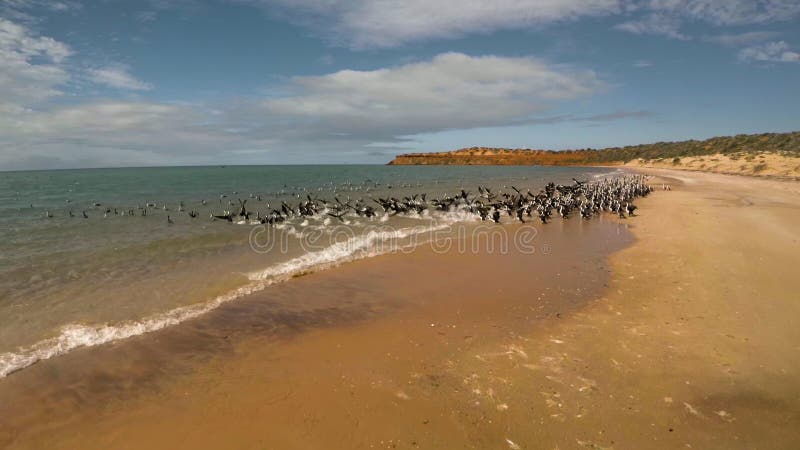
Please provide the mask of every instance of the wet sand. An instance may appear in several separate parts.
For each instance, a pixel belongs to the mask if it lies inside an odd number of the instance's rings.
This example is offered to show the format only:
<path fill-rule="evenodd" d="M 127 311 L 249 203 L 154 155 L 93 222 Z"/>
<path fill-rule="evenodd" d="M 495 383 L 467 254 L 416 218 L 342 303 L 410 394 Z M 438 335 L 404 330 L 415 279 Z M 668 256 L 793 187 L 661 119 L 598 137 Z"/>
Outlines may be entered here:
<path fill-rule="evenodd" d="M 675 188 L 638 201 L 640 215 L 620 225 L 612 222 L 556 221 L 538 230 L 535 255 L 481 251 L 477 254 L 436 253 L 424 247 L 411 254 L 381 257 L 302 277 L 192 322 L 156 333 L 46 361 L 0 381 L 0 446 L 15 448 L 617 448 L 798 448 L 800 439 L 800 339 L 797 265 L 800 257 L 800 184 L 699 173 L 651 171 L 670 181 Z M 631 246 L 628 228 L 638 240 Z"/>

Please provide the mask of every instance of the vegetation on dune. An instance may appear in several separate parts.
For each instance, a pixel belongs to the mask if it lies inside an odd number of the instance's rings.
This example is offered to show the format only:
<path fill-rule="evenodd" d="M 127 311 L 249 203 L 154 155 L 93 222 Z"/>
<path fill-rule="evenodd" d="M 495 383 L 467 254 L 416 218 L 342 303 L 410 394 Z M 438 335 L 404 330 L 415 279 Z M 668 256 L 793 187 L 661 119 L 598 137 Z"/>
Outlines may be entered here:
<path fill-rule="evenodd" d="M 733 155 L 750 155 L 763 152 L 772 152 L 796 156 L 800 155 L 800 132 L 793 132 L 789 133 L 770 133 L 751 135 L 741 135 L 725 137 L 717 137 L 702 141 L 693 140 L 677 142 L 663 142 L 632 146 L 610 148 L 594 151 L 592 156 L 593 160 L 598 162 L 611 161 L 627 162 L 635 159 L 649 160 L 718 154 Z"/>
<path fill-rule="evenodd" d="M 397 156 L 390 164 L 453 164 L 544 165 L 619 164 L 639 159 L 646 161 L 671 161 L 676 165 L 680 164 L 682 158 L 706 155 L 723 154 L 733 159 L 744 158 L 752 161 L 755 154 L 767 152 L 796 157 L 800 156 L 800 132 L 770 133 L 724 137 L 717 137 L 702 141 L 694 140 L 675 142 L 661 142 L 650 144 L 600 149 L 589 149 L 560 151 L 472 147 L 448 152 L 428 153 L 412 153 Z"/>

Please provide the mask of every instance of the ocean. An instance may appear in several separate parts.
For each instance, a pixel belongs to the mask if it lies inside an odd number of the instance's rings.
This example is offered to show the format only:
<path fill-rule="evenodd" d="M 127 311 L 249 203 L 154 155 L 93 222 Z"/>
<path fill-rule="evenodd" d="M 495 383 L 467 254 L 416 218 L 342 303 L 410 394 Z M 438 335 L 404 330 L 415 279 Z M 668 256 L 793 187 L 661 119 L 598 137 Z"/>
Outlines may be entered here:
<path fill-rule="evenodd" d="M 98 345 L 179 324 L 273 284 L 312 271 L 425 243 L 435 238 L 434 232 L 458 223 L 479 221 L 478 217 L 462 212 L 434 212 L 410 216 L 388 216 L 371 198 L 427 193 L 429 199 L 446 193 L 454 196 L 462 189 L 476 194 L 479 185 L 511 193 L 511 186 L 538 191 L 548 182 L 571 183 L 572 178 L 593 179 L 613 173 L 612 169 L 580 167 L 486 166 L 419 166 L 321 165 L 317 166 L 239 166 L 100 169 L 11 172 L 0 173 L 0 378 L 40 361 L 83 347 Z M 322 213 L 310 218 L 298 217 L 270 226 L 213 220 L 210 215 L 238 209 L 241 199 L 249 210 L 264 215 L 284 202 L 294 205 L 308 197 L 344 202 L 362 199 L 380 212 L 374 219 L 347 215 L 340 220 Z"/>

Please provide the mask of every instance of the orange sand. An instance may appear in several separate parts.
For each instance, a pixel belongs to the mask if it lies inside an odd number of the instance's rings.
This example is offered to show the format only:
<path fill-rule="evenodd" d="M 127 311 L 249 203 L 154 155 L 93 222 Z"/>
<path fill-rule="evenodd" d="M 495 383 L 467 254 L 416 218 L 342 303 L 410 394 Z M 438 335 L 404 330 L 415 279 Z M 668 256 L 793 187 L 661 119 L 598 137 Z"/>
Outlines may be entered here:
<path fill-rule="evenodd" d="M 800 157 L 766 152 L 764 153 L 755 153 L 751 155 L 729 155 L 721 154 L 687 157 L 679 158 L 677 162 L 670 158 L 659 160 L 651 160 L 645 161 L 640 159 L 631 161 L 626 164 L 627 167 L 648 168 L 660 168 L 730 174 L 748 175 L 761 177 L 800 180 Z"/>
<path fill-rule="evenodd" d="M 397 311 L 349 324 L 316 326 L 285 339 L 254 336 L 238 340 L 230 355 L 215 357 L 153 391 L 130 398 L 122 396 L 101 407 L 81 398 L 76 416 L 46 423 L 47 412 L 19 427 L 0 428 L 0 440 L 13 448 L 105 448 L 236 449 L 469 448 L 523 449 L 540 448 L 800 448 L 800 301 L 800 225 L 800 184 L 712 174 L 661 171 L 674 188 L 639 201 L 640 216 L 627 221 L 639 241 L 611 257 L 612 278 L 605 289 L 585 293 L 595 301 L 551 302 L 548 296 L 582 297 L 578 293 L 548 291 L 519 255 L 511 259 L 480 255 L 435 255 L 426 251 L 358 263 L 301 278 L 286 290 L 345 285 L 369 272 L 375 291 L 383 283 Z M 597 279 L 603 261 L 578 261 L 557 271 L 565 286 L 579 286 L 583 275 Z"/>

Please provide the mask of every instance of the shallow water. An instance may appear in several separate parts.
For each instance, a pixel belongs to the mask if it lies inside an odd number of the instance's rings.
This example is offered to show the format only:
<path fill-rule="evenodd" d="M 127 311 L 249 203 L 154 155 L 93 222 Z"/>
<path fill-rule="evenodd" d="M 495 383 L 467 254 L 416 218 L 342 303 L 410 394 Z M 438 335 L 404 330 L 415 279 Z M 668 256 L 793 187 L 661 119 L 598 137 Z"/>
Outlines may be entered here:
<path fill-rule="evenodd" d="M 433 214 L 421 217 L 382 217 L 371 220 L 349 217 L 344 224 L 323 216 L 311 220 L 295 219 L 256 236 L 254 227 L 209 220 L 209 214 L 236 209 L 237 199 L 248 199 L 248 209 L 265 213 L 283 202 L 295 203 L 309 195 L 331 200 L 335 196 L 353 199 L 427 192 L 430 196 L 457 192 L 462 188 L 474 192 L 478 184 L 508 191 L 511 185 L 538 190 L 548 181 L 567 183 L 574 177 L 584 179 L 610 173 L 608 169 L 568 167 L 279 166 L 106 169 L 0 173 L 0 377 L 38 361 L 85 346 L 108 342 L 173 325 L 302 272 L 418 244 L 434 238 L 431 233 L 458 221 L 475 219 L 456 214 Z M 253 235 L 272 246 L 252 248 Z M 186 212 L 196 210 L 200 216 L 192 220 Z M 147 208 L 147 215 L 141 217 L 139 207 Z M 175 224 L 167 223 L 168 214 Z"/>

